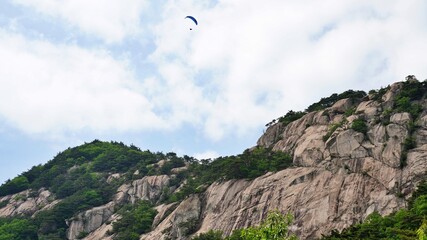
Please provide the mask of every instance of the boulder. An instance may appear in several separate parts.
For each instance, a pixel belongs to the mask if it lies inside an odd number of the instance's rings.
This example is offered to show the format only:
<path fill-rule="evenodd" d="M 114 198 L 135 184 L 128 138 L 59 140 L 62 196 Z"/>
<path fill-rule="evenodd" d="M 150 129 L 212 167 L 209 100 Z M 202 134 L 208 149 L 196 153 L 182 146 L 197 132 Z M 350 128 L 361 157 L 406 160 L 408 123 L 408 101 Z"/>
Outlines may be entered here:
<path fill-rule="evenodd" d="M 30 216 L 36 213 L 42 209 L 46 209 L 47 206 L 52 207 L 59 201 L 54 201 L 54 197 L 51 192 L 43 188 L 35 192 L 31 190 L 26 190 L 16 194 L 0 197 L 0 202 L 7 202 L 6 206 L 0 209 L 0 217 L 10 217 L 20 215 L 25 215 Z"/>

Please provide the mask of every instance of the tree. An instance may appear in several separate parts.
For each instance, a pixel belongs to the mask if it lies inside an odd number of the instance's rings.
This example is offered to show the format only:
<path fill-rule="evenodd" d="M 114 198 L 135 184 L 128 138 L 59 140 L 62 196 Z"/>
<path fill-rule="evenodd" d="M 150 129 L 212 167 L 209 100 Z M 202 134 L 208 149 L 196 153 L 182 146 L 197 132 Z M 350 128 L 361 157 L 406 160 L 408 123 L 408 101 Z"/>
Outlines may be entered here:
<path fill-rule="evenodd" d="M 427 233 L 426 235 L 427 229 L 427 222 L 425 219 L 420 227 L 416 232 L 419 240 L 427 240 Z"/>
<path fill-rule="evenodd" d="M 0 219 L 0 240 L 7 240 L 18 239 L 27 240 L 38 239 L 37 234 L 37 229 L 35 225 L 29 220 L 25 219 Z"/>
<path fill-rule="evenodd" d="M 14 194 L 22 191 L 28 189 L 29 185 L 29 181 L 28 180 L 25 176 L 21 175 L 20 175 L 11 180 L 9 180 L 4 184 L 0 186 L 0 196 L 6 196 L 4 195 Z"/>
<path fill-rule="evenodd" d="M 356 130 L 354 131 L 360 132 L 364 134 L 366 134 L 368 130 L 368 127 L 363 119 L 357 119 L 352 122 L 351 129 Z"/>
<path fill-rule="evenodd" d="M 274 211 L 269 213 L 266 220 L 262 222 L 260 226 L 254 227 L 250 227 L 246 229 L 241 230 L 240 236 L 242 240 L 251 240 L 255 239 L 264 240 L 295 240 L 298 238 L 293 234 L 289 234 L 289 226 L 292 224 L 293 218 L 291 214 L 282 215 L 279 211 Z"/>
<path fill-rule="evenodd" d="M 145 233 L 151 230 L 151 226 L 153 222 L 154 217 L 156 216 L 157 212 L 148 201 L 142 201 L 135 206 L 129 205 L 124 206 L 120 211 L 122 218 L 117 221 L 113 223 L 113 228 L 112 233 L 116 234 L 114 238 L 116 240 L 137 240 L 141 234 Z"/>

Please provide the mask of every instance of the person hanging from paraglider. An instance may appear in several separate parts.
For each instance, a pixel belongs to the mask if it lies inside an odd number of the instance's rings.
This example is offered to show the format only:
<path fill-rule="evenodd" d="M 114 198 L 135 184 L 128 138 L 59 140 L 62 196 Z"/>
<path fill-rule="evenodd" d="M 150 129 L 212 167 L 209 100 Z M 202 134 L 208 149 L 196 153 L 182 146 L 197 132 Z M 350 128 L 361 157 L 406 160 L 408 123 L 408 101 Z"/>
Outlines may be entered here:
<path fill-rule="evenodd" d="M 187 16 L 183 19 L 187 19 L 187 18 L 193 21 L 195 25 L 198 25 L 198 21 L 192 16 Z M 193 30 L 191 27 L 190 30 Z"/>

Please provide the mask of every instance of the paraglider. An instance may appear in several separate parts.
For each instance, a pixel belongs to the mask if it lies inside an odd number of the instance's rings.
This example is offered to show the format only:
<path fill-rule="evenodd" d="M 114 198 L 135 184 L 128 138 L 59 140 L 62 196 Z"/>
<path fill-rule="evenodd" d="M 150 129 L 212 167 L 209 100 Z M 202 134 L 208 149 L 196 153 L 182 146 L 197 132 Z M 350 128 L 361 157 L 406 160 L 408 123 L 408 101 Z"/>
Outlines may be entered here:
<path fill-rule="evenodd" d="M 198 25 L 198 23 L 196 19 L 192 16 L 186 16 L 185 19 L 187 19 L 187 18 L 191 20 L 197 25 Z M 189 29 L 192 30 L 192 28 Z"/>

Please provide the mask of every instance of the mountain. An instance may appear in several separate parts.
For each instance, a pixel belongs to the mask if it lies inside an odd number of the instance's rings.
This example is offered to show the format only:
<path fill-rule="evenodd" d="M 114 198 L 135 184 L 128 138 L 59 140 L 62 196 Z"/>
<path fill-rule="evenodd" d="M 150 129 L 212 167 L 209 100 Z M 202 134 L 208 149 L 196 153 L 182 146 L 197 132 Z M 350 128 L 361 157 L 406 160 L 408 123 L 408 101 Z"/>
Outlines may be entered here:
<path fill-rule="evenodd" d="M 336 239 L 345 238 L 339 232 L 348 233 L 355 229 L 361 229 L 360 224 L 367 218 L 371 223 L 374 215 L 377 222 L 386 221 L 381 216 L 396 216 L 396 212 L 416 208 L 415 214 L 398 221 L 412 221 L 410 227 L 405 228 L 404 224 L 383 227 L 399 229 L 398 236 L 416 236 L 415 230 L 421 226 L 423 217 L 427 216 L 427 188 L 425 183 L 427 164 L 427 81 L 421 82 L 409 75 L 407 80 L 367 93 L 349 90 L 341 94 L 334 94 L 311 105 L 303 112 L 291 111 L 267 124 L 267 128 L 255 146 L 236 156 L 221 157 L 214 160 L 198 160 L 188 156 L 179 157 L 174 153 L 155 153 L 118 142 L 102 142 L 97 140 L 62 152 L 45 164 L 34 167 L 0 186 L 0 235 L 7 239 L 188 239 L 211 230 L 219 230 L 227 237 L 235 230 L 257 225 L 272 211 L 291 213 L 295 218 L 289 229 L 301 239 L 318 239 L 333 233 Z"/>

